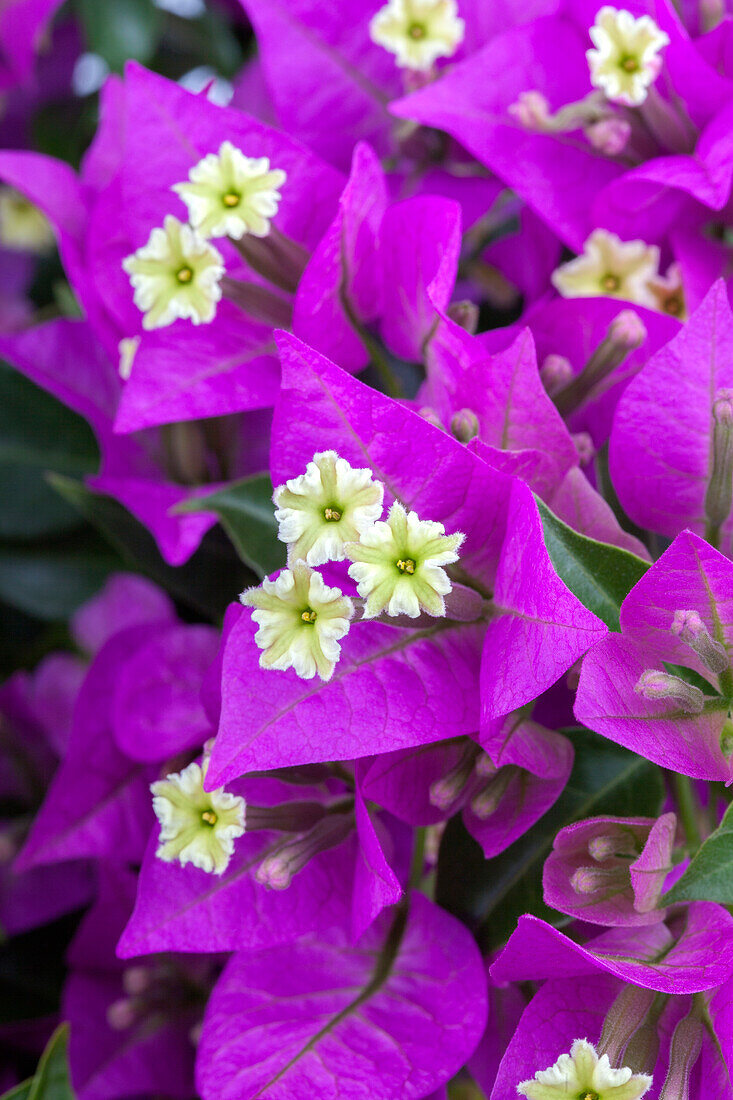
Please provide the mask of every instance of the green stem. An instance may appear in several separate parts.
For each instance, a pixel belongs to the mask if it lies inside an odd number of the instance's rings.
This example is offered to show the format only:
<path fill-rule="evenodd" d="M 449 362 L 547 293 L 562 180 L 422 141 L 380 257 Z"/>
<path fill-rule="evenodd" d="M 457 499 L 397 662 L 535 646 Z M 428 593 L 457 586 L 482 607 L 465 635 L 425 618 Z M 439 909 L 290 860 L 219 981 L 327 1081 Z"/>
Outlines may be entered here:
<path fill-rule="evenodd" d="M 671 783 L 679 814 L 690 851 L 694 853 L 700 846 L 702 841 L 697 818 L 697 801 L 690 778 L 674 772 L 669 772 Z"/>
<path fill-rule="evenodd" d="M 426 831 L 426 827 L 420 827 L 415 829 L 414 842 L 409 875 L 408 886 L 408 891 L 418 887 L 423 876 L 425 859 Z"/>
<path fill-rule="evenodd" d="M 404 397 L 401 387 L 384 354 L 380 344 L 365 327 L 355 313 L 344 287 L 342 287 L 340 294 L 341 303 L 350 322 L 370 356 L 372 364 L 377 371 L 388 395 L 394 398 Z"/>

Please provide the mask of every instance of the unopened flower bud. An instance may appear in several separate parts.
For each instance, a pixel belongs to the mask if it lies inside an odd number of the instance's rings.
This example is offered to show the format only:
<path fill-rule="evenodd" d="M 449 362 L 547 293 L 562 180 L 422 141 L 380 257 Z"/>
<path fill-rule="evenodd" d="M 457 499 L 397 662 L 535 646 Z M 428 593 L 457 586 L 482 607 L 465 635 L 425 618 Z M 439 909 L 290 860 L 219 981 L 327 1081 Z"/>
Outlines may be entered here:
<path fill-rule="evenodd" d="M 496 811 L 511 781 L 518 773 L 519 769 L 511 764 L 499 769 L 489 780 L 486 784 L 471 800 L 470 807 L 473 813 L 481 820 L 486 820 Z"/>
<path fill-rule="evenodd" d="M 655 999 L 655 991 L 632 985 L 624 985 L 606 1014 L 598 1047 L 599 1051 L 607 1055 L 610 1062 L 616 1062 L 625 1054 L 632 1038 L 652 1020 L 651 1010 Z M 641 1064 L 630 1060 L 627 1055 L 626 1060 L 637 1067 L 641 1065 L 653 1068 L 654 1062 L 643 1059 Z"/>
<path fill-rule="evenodd" d="M 289 887 L 293 878 L 313 857 L 321 852 L 337 846 L 348 836 L 354 825 L 353 813 L 340 813 L 326 816 L 308 832 L 285 843 L 265 858 L 255 873 L 255 878 L 262 885 L 279 891 Z"/>
<path fill-rule="evenodd" d="M 463 408 L 456 412 L 451 419 L 451 431 L 455 438 L 464 443 L 468 443 L 472 439 L 478 435 L 480 430 L 480 426 L 477 415 L 469 408 Z"/>
<path fill-rule="evenodd" d="M 699 9 L 700 27 L 702 34 L 706 33 L 716 28 L 726 15 L 726 5 L 725 0 L 699 0 Z"/>
<path fill-rule="evenodd" d="M 625 354 L 641 346 L 647 337 L 647 329 L 638 314 L 633 310 L 628 309 L 620 312 L 610 324 L 607 337 Z"/>
<path fill-rule="evenodd" d="M 539 369 L 541 381 L 548 395 L 553 396 L 566 386 L 572 381 L 574 374 L 571 362 L 565 357 L 554 353 L 547 355 Z"/>
<path fill-rule="evenodd" d="M 638 315 L 633 310 L 627 309 L 621 311 L 610 324 L 605 338 L 592 354 L 579 374 L 563 389 L 555 396 L 555 403 L 559 411 L 565 416 L 574 411 L 607 376 L 622 363 L 629 353 L 641 345 L 647 336 L 647 330 Z"/>
<path fill-rule="evenodd" d="M 584 132 L 591 145 L 597 150 L 607 156 L 616 156 L 623 152 L 628 142 L 631 131 L 630 123 L 621 117 L 613 115 L 599 120 L 587 126 Z"/>
<path fill-rule="evenodd" d="M 705 513 L 707 521 L 707 537 L 715 546 L 718 542 L 720 528 L 730 514 L 733 497 L 733 390 L 721 389 L 716 392 L 712 406 L 712 459 L 707 489 L 705 497 Z"/>
<path fill-rule="evenodd" d="M 470 334 L 474 335 L 477 330 L 479 318 L 479 307 L 475 302 L 468 300 L 461 300 L 450 304 L 446 311 L 449 318 Z"/>
<path fill-rule="evenodd" d="M 634 834 L 625 830 L 621 830 L 615 835 L 605 834 L 592 837 L 588 844 L 588 851 L 592 858 L 598 862 L 602 862 L 612 857 L 634 856 L 638 855 L 638 847 Z"/>
<path fill-rule="evenodd" d="M 429 790 L 429 799 L 432 804 L 442 811 L 446 811 L 463 796 L 474 770 L 474 766 L 479 750 L 472 744 L 467 746 L 460 760 L 449 772 L 432 783 Z"/>
<path fill-rule="evenodd" d="M 578 455 L 578 459 L 581 466 L 587 466 L 593 459 L 596 453 L 594 444 L 591 436 L 588 432 L 584 431 L 583 432 L 573 433 L 572 438 Z"/>
<path fill-rule="evenodd" d="M 700 714 L 704 706 L 704 696 L 701 690 L 678 677 L 668 673 L 652 669 L 646 669 L 641 675 L 634 688 L 635 692 L 650 700 L 659 700 L 670 699 L 679 705 L 683 712 L 691 714 Z"/>
<path fill-rule="evenodd" d="M 133 1000 L 127 998 L 123 998 L 116 1001 L 109 1005 L 106 1012 L 107 1022 L 111 1029 L 118 1031 L 128 1030 L 135 1022 L 138 1014 L 136 1006 Z"/>
<path fill-rule="evenodd" d="M 149 967 L 141 966 L 135 966 L 124 969 L 122 976 L 122 982 L 124 991 L 130 996 L 139 996 L 147 990 L 150 986 L 153 978 L 152 973 Z"/>
<path fill-rule="evenodd" d="M 700 1056 L 705 1029 L 703 1022 L 694 1012 L 694 1007 L 692 1012 L 681 1020 L 675 1028 L 670 1046 L 668 1072 L 658 1100 L 689 1100 L 690 1095 L 690 1075 Z"/>
<path fill-rule="evenodd" d="M 444 426 L 440 418 L 435 410 L 429 406 L 422 406 L 418 411 L 418 415 L 431 424 L 439 429 L 444 430 Z"/>
<path fill-rule="evenodd" d="M 622 866 L 609 868 L 593 867 L 579 867 L 570 878 L 570 883 L 575 893 L 582 895 L 591 895 L 601 891 L 605 894 L 612 888 L 616 887 L 620 893 L 628 888 L 629 880 L 628 868 Z"/>
<path fill-rule="evenodd" d="M 537 90 L 527 90 L 521 92 L 517 100 L 508 107 L 509 113 L 526 129 L 542 131 L 549 127 L 551 117 L 550 104 L 546 97 Z"/>
<path fill-rule="evenodd" d="M 729 667 L 729 658 L 725 647 L 719 642 L 713 639 L 698 612 L 693 610 L 676 610 L 671 628 L 672 633 L 696 652 L 707 669 L 714 674 L 720 674 Z"/>

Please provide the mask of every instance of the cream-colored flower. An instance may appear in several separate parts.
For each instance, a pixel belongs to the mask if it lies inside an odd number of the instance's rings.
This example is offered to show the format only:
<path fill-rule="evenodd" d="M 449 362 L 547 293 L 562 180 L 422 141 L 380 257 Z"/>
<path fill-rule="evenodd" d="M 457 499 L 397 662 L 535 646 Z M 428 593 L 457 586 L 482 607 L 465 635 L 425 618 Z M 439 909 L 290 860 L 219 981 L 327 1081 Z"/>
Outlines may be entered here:
<path fill-rule="evenodd" d="M 363 534 L 359 542 L 348 543 L 345 548 L 347 557 L 353 562 L 348 573 L 357 584 L 359 595 L 366 598 L 363 618 L 372 618 L 385 610 L 389 616 L 405 615 L 414 618 L 424 611 L 433 616 L 445 616 L 444 596 L 451 591 L 452 585 L 443 567 L 458 560 L 458 550 L 465 537 L 461 532 L 447 536 L 442 523 L 420 520 L 415 512 L 407 512 L 400 503 L 393 503 L 386 521 L 378 521 Z"/>
<path fill-rule="evenodd" d="M 647 283 L 657 274 L 659 259 L 659 249 L 640 240 L 624 241 L 614 234 L 604 229 L 595 229 L 584 243 L 583 254 L 557 268 L 551 276 L 553 284 L 564 297 L 592 297 L 603 296 L 616 298 L 653 308 L 655 301 Z"/>
<path fill-rule="evenodd" d="M 536 1072 L 534 1079 L 522 1082 L 517 1087 L 517 1092 L 531 1100 L 638 1100 L 646 1094 L 652 1083 L 652 1078 L 644 1074 L 634 1074 L 629 1067 L 613 1069 L 606 1054 L 599 1058 L 594 1046 L 586 1040 L 576 1040 L 572 1046 L 570 1054 L 562 1054 L 550 1069 Z"/>
<path fill-rule="evenodd" d="M 281 197 L 279 189 L 286 182 L 286 171 L 271 168 L 268 157 L 251 158 L 245 155 L 229 141 L 224 141 L 217 153 L 209 153 L 189 171 L 189 181 L 173 185 L 172 189 L 180 196 L 188 208 L 190 223 L 205 238 L 226 236 L 239 240 L 247 233 L 262 238 L 270 233 L 270 219 L 276 215 Z"/>
<path fill-rule="evenodd" d="M 223 295 L 219 283 L 224 271 L 224 261 L 218 250 L 200 236 L 188 225 L 182 223 L 172 215 L 167 215 L 163 227 L 154 227 L 146 244 L 124 260 L 122 265 L 133 287 L 135 303 L 144 314 L 143 327 L 147 330 L 171 325 L 177 318 L 190 319 L 194 324 L 209 323 L 215 316 L 216 304 Z"/>
<path fill-rule="evenodd" d="M 456 0 L 390 0 L 387 4 L 376 13 L 369 23 L 369 29 L 371 40 L 394 54 L 398 66 L 418 71 L 428 71 L 439 57 L 451 57 L 463 40 L 466 24 L 458 15 Z"/>
<path fill-rule="evenodd" d="M 45 253 L 54 247 L 55 238 L 51 225 L 40 209 L 21 194 L 10 187 L 0 187 L 0 245 L 10 250 L 38 253 Z"/>
<path fill-rule="evenodd" d="M 352 601 L 337 588 L 326 586 L 320 574 L 313 571 L 304 561 L 296 561 L 290 569 L 282 570 L 275 581 L 266 578 L 260 587 L 246 590 L 240 598 L 243 605 L 255 608 L 251 617 L 259 628 L 255 636 L 256 645 L 263 651 L 260 657 L 260 666 L 267 669 L 285 670 L 292 667 L 300 678 L 311 679 L 317 674 L 325 681 L 330 679 L 340 656 L 340 641 L 348 632 L 354 608 Z"/>
<path fill-rule="evenodd" d="M 605 6 L 599 10 L 589 33 L 595 48 L 587 51 L 591 83 L 603 91 L 608 100 L 629 106 L 637 106 L 645 101 L 650 86 L 658 77 L 662 63 L 658 52 L 670 42 L 669 38 L 647 14 L 636 19 L 628 10 Z"/>
<path fill-rule="evenodd" d="M 371 469 L 355 469 L 333 450 L 315 454 L 304 474 L 275 489 L 273 500 L 276 506 L 275 516 L 279 525 L 278 538 L 288 545 L 289 560 L 303 559 L 312 567 L 331 560 L 340 561 L 345 559 L 344 543 L 357 540 L 381 515 L 384 489 L 381 483 L 373 480 Z"/>
<path fill-rule="evenodd" d="M 222 788 L 209 792 L 202 789 L 207 767 L 194 762 L 179 773 L 169 774 L 166 779 L 152 783 L 150 789 L 153 795 L 153 809 L 160 823 L 159 845 L 156 852 L 157 857 L 166 862 L 190 863 L 208 873 L 223 874 L 233 853 L 235 840 L 245 832 L 245 803 L 243 798 L 227 792 Z"/>

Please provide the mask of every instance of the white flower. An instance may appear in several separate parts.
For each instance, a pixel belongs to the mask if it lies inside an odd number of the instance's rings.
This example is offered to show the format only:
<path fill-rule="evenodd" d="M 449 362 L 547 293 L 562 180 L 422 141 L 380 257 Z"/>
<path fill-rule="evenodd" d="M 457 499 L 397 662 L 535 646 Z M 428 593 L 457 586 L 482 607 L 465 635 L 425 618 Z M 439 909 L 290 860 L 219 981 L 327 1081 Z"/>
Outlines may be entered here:
<path fill-rule="evenodd" d="M 240 596 L 242 604 L 255 608 L 252 617 L 259 628 L 255 636 L 256 645 L 263 651 L 260 657 L 260 666 L 267 669 L 285 670 L 292 667 L 300 678 L 312 679 L 317 673 L 323 681 L 330 679 L 340 656 L 340 640 L 348 632 L 354 608 L 352 601 L 337 588 L 326 586 L 320 574 L 315 572 L 303 561 L 296 561 L 290 569 L 282 570 L 275 581 L 265 578 L 261 587 L 247 590 Z"/>
<path fill-rule="evenodd" d="M 638 106 L 646 99 L 649 87 L 656 79 L 661 69 L 661 59 L 657 56 L 659 51 L 669 43 L 669 38 L 647 14 L 637 19 L 627 10 L 604 6 L 597 12 L 595 24 L 590 28 L 589 34 L 596 49 L 591 49 L 586 52 L 590 70 L 591 83 L 602 90 L 610 101 L 630 106 Z"/>
<path fill-rule="evenodd" d="M 195 324 L 210 322 L 215 317 L 216 305 L 222 294 L 219 281 L 224 273 L 224 261 L 219 251 L 172 215 L 167 215 L 163 227 L 154 227 L 146 244 L 124 260 L 122 265 L 134 289 L 134 302 L 144 314 L 143 327 L 149 329 L 167 326 L 178 318 L 189 319 Z"/>
<path fill-rule="evenodd" d="M 370 469 L 355 469 L 334 451 L 315 453 L 304 474 L 275 489 L 273 500 L 276 506 L 275 516 L 279 525 L 278 538 L 288 545 L 289 560 L 303 559 L 312 567 L 331 560 L 340 561 L 345 559 L 344 543 L 357 540 L 382 514 L 383 485 L 373 480 Z"/>
<path fill-rule="evenodd" d="M 346 544 L 346 556 L 353 562 L 348 573 L 356 581 L 359 595 L 366 598 L 363 618 L 372 618 L 384 610 L 391 616 L 406 615 L 415 619 L 423 610 L 434 616 L 445 616 L 444 595 L 451 591 L 452 585 L 442 566 L 458 561 L 457 551 L 465 537 L 461 532 L 446 536 L 444 526 L 438 522 L 420 520 L 415 512 L 407 513 L 401 504 L 394 503 L 386 521 L 378 521 L 362 535 L 360 541 Z"/>
<path fill-rule="evenodd" d="M 419 71 L 428 71 L 439 57 L 451 57 L 464 38 L 465 23 L 458 15 L 456 0 L 389 0 L 385 7 L 381 8 L 370 21 L 369 30 L 372 41 L 395 54 L 397 66 Z"/>
<path fill-rule="evenodd" d="M 639 1100 L 651 1087 L 652 1077 L 642 1074 L 634 1074 L 629 1067 L 613 1069 L 606 1054 L 599 1058 L 593 1045 L 584 1039 L 579 1039 L 573 1043 L 570 1054 L 562 1054 L 550 1069 L 536 1072 L 534 1079 L 522 1082 L 517 1087 L 517 1092 L 531 1100 Z"/>
<path fill-rule="evenodd" d="M 152 783 L 150 789 L 153 795 L 153 808 L 161 826 L 156 856 L 166 862 L 190 863 L 208 873 L 223 874 L 233 853 L 235 839 L 243 835 L 245 828 L 245 799 L 227 792 L 222 787 L 208 793 L 202 788 L 207 766 L 193 762 L 180 773 L 169 774 L 166 779 Z"/>
<path fill-rule="evenodd" d="M 0 244 L 6 249 L 39 253 L 47 252 L 54 247 L 55 237 L 50 224 L 41 210 L 21 194 L 10 187 L 0 187 Z"/>
<path fill-rule="evenodd" d="M 641 240 L 623 241 L 615 234 L 603 229 L 595 229 L 584 243 L 583 254 L 557 268 L 551 276 L 553 284 L 564 297 L 587 297 L 606 296 L 625 300 L 652 308 L 656 303 L 647 284 L 657 274 L 660 249 Z"/>
<path fill-rule="evenodd" d="M 285 183 L 287 176 L 283 170 L 270 168 L 270 160 L 266 157 L 254 158 L 246 156 L 229 141 L 223 141 L 218 153 L 208 154 L 189 171 L 189 182 L 174 184 L 172 188 L 188 206 L 190 222 L 200 235 L 207 238 L 227 236 L 238 240 L 248 233 L 261 238 L 270 233 L 270 219 L 276 215 L 281 197 L 279 189 Z"/>

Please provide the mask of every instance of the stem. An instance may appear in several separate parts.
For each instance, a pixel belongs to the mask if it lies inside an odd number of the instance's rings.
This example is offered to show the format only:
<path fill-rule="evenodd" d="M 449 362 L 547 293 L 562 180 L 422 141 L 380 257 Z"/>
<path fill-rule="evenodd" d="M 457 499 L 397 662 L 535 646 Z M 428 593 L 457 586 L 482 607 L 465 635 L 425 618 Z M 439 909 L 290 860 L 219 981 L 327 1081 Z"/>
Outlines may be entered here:
<path fill-rule="evenodd" d="M 697 819 L 697 800 L 689 777 L 670 771 L 670 779 L 679 814 L 686 837 L 688 847 L 692 853 L 700 847 L 702 840 Z"/>
<path fill-rule="evenodd" d="M 362 323 L 355 313 L 344 286 L 342 286 L 340 293 L 341 302 L 348 319 L 370 356 L 372 364 L 377 371 L 388 395 L 394 398 L 404 397 L 400 384 L 383 353 L 382 347 Z"/>
<path fill-rule="evenodd" d="M 413 851 L 411 861 L 408 884 L 408 892 L 418 887 L 423 875 L 425 856 L 426 834 L 426 827 L 420 827 L 415 830 Z"/>

